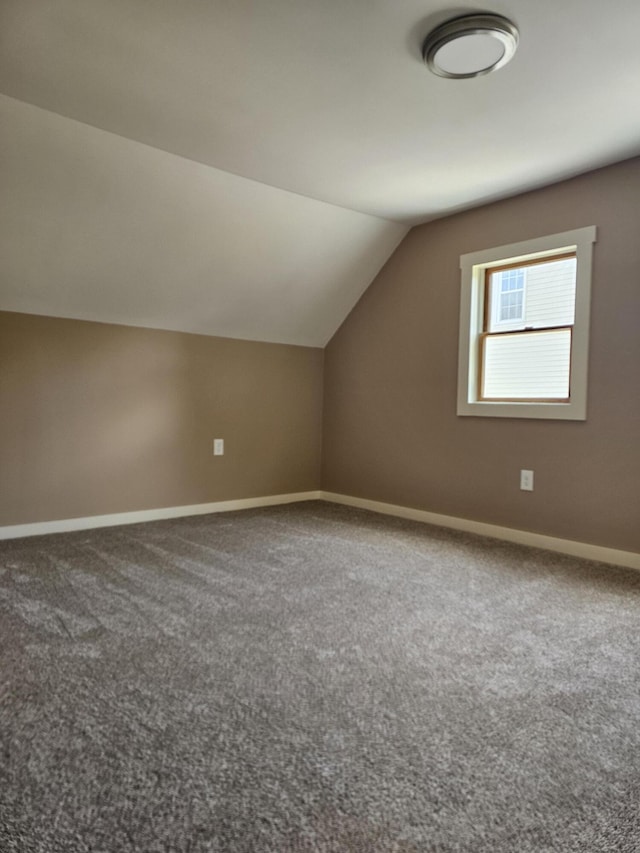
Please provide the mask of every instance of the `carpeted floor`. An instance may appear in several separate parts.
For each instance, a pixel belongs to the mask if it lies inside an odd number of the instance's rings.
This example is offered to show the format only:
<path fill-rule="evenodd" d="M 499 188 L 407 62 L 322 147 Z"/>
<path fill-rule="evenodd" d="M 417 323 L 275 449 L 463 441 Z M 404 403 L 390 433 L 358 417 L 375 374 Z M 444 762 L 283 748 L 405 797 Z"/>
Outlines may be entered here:
<path fill-rule="evenodd" d="M 506 853 L 640 851 L 640 574 L 346 508 L 316 502 L 0 543 L 0 850 L 4 853 L 116 853 L 135 850 L 144 853 L 362 851 Z"/>

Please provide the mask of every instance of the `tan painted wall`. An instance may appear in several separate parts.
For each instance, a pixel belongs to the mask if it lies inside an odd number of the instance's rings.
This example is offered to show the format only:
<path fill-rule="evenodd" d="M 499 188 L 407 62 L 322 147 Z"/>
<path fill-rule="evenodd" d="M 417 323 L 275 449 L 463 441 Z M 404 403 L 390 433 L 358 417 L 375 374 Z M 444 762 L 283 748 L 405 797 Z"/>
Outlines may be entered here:
<path fill-rule="evenodd" d="M 23 523 L 319 489 L 321 438 L 322 376 L 323 351 L 319 349 L 251 342 L 114 325 L 0 312 L 0 525 Z M 225 438 L 225 456 L 212 457 L 212 438 Z"/>
<path fill-rule="evenodd" d="M 556 185 L 412 229 L 325 350 L 323 489 L 630 551 L 640 551 L 640 159 L 635 159 Z M 594 224 L 599 228 L 594 258 L 588 413 L 587 422 L 568 422 L 456 417 L 456 395 L 460 280 L 459 254 Z M 519 469 L 535 470 L 535 492 L 519 491 Z"/>

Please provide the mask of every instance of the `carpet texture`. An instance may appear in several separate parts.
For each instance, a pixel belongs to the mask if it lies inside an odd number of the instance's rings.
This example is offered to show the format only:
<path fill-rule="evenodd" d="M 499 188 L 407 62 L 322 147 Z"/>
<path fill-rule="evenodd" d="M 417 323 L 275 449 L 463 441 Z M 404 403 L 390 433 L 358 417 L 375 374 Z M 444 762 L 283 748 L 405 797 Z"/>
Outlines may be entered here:
<path fill-rule="evenodd" d="M 26 853 L 147 853 L 361 851 L 504 853 L 640 851 L 640 573 L 313 501 L 309 503 L 0 543 L 0 851 Z"/>

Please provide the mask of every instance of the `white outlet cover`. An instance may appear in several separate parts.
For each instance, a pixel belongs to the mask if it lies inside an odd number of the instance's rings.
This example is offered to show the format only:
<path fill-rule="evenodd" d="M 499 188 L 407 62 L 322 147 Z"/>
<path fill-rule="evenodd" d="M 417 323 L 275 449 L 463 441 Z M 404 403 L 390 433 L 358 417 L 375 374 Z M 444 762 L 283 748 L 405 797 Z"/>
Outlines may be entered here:
<path fill-rule="evenodd" d="M 214 439 L 213 444 L 213 451 L 214 455 L 224 455 L 224 439 Z"/>
<path fill-rule="evenodd" d="M 533 470 L 522 469 L 520 472 L 520 489 L 527 491 L 533 491 L 534 487 L 534 474 Z"/>

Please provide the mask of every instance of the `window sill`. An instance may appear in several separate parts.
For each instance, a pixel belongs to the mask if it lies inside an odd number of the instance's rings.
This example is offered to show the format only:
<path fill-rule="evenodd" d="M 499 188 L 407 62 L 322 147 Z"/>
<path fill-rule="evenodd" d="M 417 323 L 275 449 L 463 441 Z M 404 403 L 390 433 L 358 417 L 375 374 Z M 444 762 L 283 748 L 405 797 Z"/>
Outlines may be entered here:
<path fill-rule="evenodd" d="M 457 416 L 468 416 L 543 419 L 568 420 L 586 420 L 586 407 L 575 402 L 565 403 L 549 403 L 511 402 L 507 403 L 499 402 L 477 401 L 475 402 L 459 402 L 457 410 Z"/>

